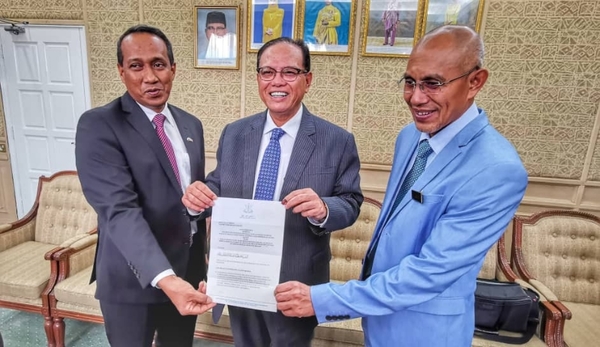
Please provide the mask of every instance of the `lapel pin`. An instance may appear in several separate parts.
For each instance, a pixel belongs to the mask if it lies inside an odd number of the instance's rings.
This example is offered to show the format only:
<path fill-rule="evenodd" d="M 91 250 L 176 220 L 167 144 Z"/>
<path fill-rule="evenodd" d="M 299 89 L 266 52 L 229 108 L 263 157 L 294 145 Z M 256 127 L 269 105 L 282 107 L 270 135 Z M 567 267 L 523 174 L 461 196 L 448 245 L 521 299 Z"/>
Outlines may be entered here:
<path fill-rule="evenodd" d="M 188 136 L 186 140 L 189 142 L 193 142 L 193 139 L 189 137 Z"/>

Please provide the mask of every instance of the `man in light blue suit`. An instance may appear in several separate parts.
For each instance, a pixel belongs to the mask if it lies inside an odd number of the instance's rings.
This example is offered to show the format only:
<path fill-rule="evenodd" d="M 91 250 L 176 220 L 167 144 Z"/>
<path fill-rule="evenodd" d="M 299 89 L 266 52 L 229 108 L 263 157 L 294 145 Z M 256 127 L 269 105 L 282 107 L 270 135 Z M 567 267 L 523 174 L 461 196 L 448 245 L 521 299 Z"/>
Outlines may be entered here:
<path fill-rule="evenodd" d="M 486 113 L 475 106 L 474 99 L 488 78 L 488 71 L 482 67 L 483 41 L 470 27 L 446 26 L 426 34 L 413 50 L 400 86 L 415 122 L 402 130 L 397 139 L 393 165 L 381 213 L 364 264 L 360 280 L 350 281 L 342 285 L 330 283 L 310 287 L 298 282 L 281 283 L 276 290 L 278 308 L 287 316 L 316 316 L 320 323 L 361 317 L 367 346 L 422 347 L 470 347 L 474 330 L 474 294 L 477 276 L 487 252 L 503 233 L 523 197 L 527 182 L 527 174 L 517 153 L 511 144 L 490 125 Z"/>
<path fill-rule="evenodd" d="M 268 41 L 257 53 L 257 81 L 259 94 L 267 110 L 231 123 L 223 129 L 217 152 L 217 168 L 207 176 L 206 184 L 198 181 L 191 184 L 184 195 L 183 202 L 190 210 L 201 211 L 211 206 L 216 196 L 281 201 L 286 210 L 280 281 L 295 280 L 310 284 L 329 282 L 330 233 L 354 224 L 364 197 L 360 188 L 359 170 L 360 164 L 353 134 L 310 113 L 302 101 L 312 82 L 309 49 L 302 41 L 283 37 Z M 229 315 L 235 346 L 240 347 L 284 346 L 309 347 L 317 324 L 315 317 L 293 318 L 283 316 L 280 312 L 270 312 L 247 309 L 229 305 Z M 274 163 L 270 177 L 270 189 L 263 177 L 264 169 Z"/>

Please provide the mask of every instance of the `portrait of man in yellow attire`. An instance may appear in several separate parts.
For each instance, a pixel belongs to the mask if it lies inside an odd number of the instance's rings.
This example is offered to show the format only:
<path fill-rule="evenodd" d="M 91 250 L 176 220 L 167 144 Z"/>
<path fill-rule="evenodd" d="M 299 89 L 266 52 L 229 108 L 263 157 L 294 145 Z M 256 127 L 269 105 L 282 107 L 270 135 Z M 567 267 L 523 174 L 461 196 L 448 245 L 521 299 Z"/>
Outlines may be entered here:
<path fill-rule="evenodd" d="M 267 43 L 267 42 L 282 36 L 284 13 L 284 9 L 279 7 L 277 0 L 268 0 L 268 6 L 263 12 L 263 34 L 262 43 Z"/>
<path fill-rule="evenodd" d="M 325 5 L 318 13 L 317 19 L 315 23 L 313 34 L 318 44 L 334 45 L 338 45 L 338 38 L 337 27 L 339 27 L 341 23 L 341 12 L 332 4 L 332 0 L 325 0 Z"/>

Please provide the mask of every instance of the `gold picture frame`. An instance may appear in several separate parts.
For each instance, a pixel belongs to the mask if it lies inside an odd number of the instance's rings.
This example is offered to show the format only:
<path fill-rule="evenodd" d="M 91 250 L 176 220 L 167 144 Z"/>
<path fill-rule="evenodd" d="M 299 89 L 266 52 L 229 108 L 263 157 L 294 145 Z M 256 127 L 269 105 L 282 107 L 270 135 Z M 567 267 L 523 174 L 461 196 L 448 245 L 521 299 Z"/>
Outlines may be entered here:
<path fill-rule="evenodd" d="M 309 48 L 311 54 L 318 55 L 350 55 L 352 51 L 354 31 L 354 24 L 356 20 L 356 8 L 358 0 L 301 0 L 299 3 L 298 37 L 303 39 Z"/>
<path fill-rule="evenodd" d="M 296 0 L 249 0 L 247 3 L 247 48 L 248 52 L 257 52 L 263 44 L 273 39 L 280 37 L 284 37 L 297 38 L 297 22 L 298 8 Z"/>
<path fill-rule="evenodd" d="M 367 0 L 365 6 L 365 17 L 362 30 L 363 36 L 361 55 L 366 56 L 393 57 L 408 57 L 419 37 L 423 12 L 422 0 Z"/>
<path fill-rule="evenodd" d="M 195 33 L 194 56 L 194 67 L 202 69 L 240 69 L 240 39 L 241 25 L 240 10 L 239 6 L 194 6 L 194 13 Z"/>
<path fill-rule="evenodd" d="M 424 14 L 420 29 L 419 38 L 428 32 L 442 25 L 449 24 L 465 25 L 470 27 L 477 32 L 480 32 L 484 9 L 485 4 L 485 0 L 424 0 Z"/>

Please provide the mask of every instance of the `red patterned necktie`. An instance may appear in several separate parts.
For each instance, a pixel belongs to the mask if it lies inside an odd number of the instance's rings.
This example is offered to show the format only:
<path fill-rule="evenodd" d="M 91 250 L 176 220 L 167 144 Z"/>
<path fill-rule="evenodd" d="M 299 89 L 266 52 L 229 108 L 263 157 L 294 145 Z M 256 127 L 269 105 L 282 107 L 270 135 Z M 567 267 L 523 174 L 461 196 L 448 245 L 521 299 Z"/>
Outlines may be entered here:
<path fill-rule="evenodd" d="M 155 115 L 152 122 L 155 124 L 157 134 L 161 142 L 166 153 L 178 182 L 181 184 L 179 172 L 175 155 L 174 150 L 170 141 L 166 134 L 164 129 L 165 115 L 159 113 Z"/>

